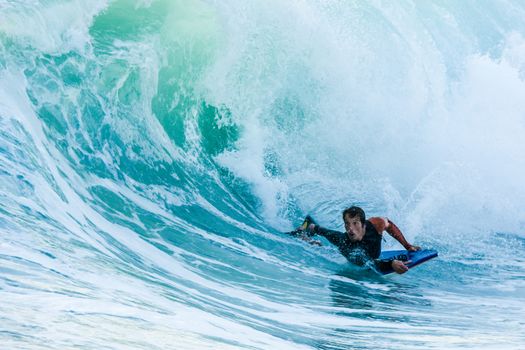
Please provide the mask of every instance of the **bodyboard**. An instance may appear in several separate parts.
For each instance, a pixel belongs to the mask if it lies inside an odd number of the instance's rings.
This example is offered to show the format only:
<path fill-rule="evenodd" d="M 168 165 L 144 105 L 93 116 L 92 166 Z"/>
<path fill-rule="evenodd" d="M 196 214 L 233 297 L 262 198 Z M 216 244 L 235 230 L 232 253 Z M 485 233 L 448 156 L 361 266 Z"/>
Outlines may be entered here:
<path fill-rule="evenodd" d="M 387 261 L 396 260 L 406 261 L 411 260 L 411 263 L 406 264 L 409 269 L 427 261 L 438 256 L 438 252 L 436 250 L 424 249 L 425 250 L 413 251 L 415 252 L 405 250 L 383 251 L 380 255 L 378 259 L 379 260 Z M 384 275 L 394 272 L 394 269 L 388 269 L 380 272 Z"/>

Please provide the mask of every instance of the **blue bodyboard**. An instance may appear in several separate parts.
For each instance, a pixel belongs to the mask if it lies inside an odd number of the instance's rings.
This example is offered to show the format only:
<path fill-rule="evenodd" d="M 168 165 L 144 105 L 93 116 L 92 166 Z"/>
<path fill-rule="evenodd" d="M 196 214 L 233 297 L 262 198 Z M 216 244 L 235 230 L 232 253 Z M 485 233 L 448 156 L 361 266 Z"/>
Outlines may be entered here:
<path fill-rule="evenodd" d="M 413 252 L 405 250 L 387 251 L 383 251 L 379 256 L 378 260 L 397 260 L 406 261 L 411 260 L 411 263 L 406 264 L 409 269 L 420 264 L 438 256 L 438 252 L 434 250 L 428 250 L 426 249 Z M 386 270 L 380 272 L 385 275 L 394 272 L 393 268 Z"/>

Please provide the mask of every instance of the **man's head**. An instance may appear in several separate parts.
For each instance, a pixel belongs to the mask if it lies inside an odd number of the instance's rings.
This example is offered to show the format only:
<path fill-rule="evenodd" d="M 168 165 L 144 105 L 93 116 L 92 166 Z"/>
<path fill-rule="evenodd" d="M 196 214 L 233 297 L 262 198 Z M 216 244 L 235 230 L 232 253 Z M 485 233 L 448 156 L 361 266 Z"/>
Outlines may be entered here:
<path fill-rule="evenodd" d="M 351 241 L 360 241 L 363 237 L 365 233 L 365 219 L 366 221 L 365 212 L 359 207 L 353 206 L 348 208 L 343 211 L 343 219 L 345 226 L 346 233 Z"/>

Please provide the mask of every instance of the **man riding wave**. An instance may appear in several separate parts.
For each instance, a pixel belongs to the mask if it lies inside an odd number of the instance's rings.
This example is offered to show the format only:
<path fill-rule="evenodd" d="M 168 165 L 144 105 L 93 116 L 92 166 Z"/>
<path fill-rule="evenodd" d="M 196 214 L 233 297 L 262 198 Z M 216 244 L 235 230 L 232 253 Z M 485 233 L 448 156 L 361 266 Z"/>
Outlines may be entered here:
<path fill-rule="evenodd" d="M 373 217 L 366 220 L 365 212 L 359 207 L 353 206 L 344 210 L 342 214 L 345 227 L 345 233 L 324 228 L 316 224 L 314 220 L 308 215 L 301 226 L 294 231 L 290 232 L 291 235 L 298 236 L 307 241 L 314 244 L 321 244 L 317 241 L 313 241 L 310 237 L 317 235 L 323 236 L 331 243 L 337 247 L 342 255 L 346 257 L 349 261 L 357 265 L 363 266 L 367 261 L 372 260 L 378 270 L 383 271 L 392 269 L 399 274 L 405 273 L 408 269 L 407 264 L 411 261 L 391 260 L 378 260 L 381 250 L 382 232 L 386 231 L 400 243 L 409 251 L 415 251 L 420 250 L 420 247 L 411 245 L 396 225 L 388 219 L 383 217 Z"/>

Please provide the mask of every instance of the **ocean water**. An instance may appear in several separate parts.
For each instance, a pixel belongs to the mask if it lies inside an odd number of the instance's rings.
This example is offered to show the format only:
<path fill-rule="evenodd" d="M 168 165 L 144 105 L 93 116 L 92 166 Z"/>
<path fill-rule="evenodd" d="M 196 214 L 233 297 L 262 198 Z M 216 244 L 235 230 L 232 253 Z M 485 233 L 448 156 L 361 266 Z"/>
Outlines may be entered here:
<path fill-rule="evenodd" d="M 471 1 L 171 0 L 0 0 L 0 349 L 525 349 L 525 2 L 518 0 Z M 397 224 L 411 243 L 438 250 L 441 256 L 402 275 L 380 276 L 369 270 L 352 266 L 329 244 L 317 247 L 281 234 L 299 224 L 307 212 L 324 226 L 342 230 L 341 210 L 350 205 L 361 205 L 369 216 L 387 216 Z M 397 249 L 401 246 L 386 234 L 383 249 Z"/>

